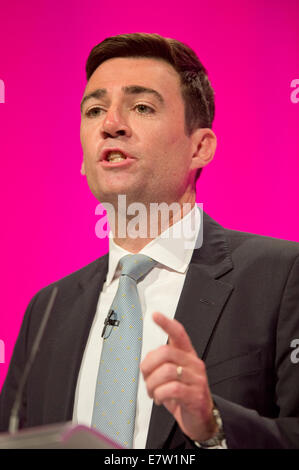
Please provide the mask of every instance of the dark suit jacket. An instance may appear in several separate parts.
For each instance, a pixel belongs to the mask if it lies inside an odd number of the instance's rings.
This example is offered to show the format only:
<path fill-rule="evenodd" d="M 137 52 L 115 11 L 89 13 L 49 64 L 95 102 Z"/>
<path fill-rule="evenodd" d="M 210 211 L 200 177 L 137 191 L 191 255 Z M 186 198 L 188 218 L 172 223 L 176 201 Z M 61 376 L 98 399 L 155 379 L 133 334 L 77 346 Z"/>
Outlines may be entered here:
<path fill-rule="evenodd" d="M 299 244 L 225 229 L 205 214 L 203 224 L 203 247 L 194 251 L 175 316 L 184 326 L 199 356 L 205 361 L 211 390 L 216 404 L 222 416 L 228 448 L 299 448 L 299 364 L 292 363 L 290 342 L 299 336 Z M 59 291 L 40 350 L 32 369 L 25 392 L 21 415 L 23 428 L 71 420 L 72 416 L 76 384 L 82 358 L 102 286 L 106 276 L 108 256 L 106 255 L 89 265 L 57 282 Z M 52 289 L 53 285 L 42 289 L 32 300 L 27 309 L 1 396 L 0 409 L 0 423 L 2 432 L 7 429 L 10 410 L 14 399 L 18 382 Z M 193 444 L 180 430 L 173 418 L 164 407 L 153 405 L 147 444 L 147 448 L 172 448 L 179 449 L 192 448 Z"/>

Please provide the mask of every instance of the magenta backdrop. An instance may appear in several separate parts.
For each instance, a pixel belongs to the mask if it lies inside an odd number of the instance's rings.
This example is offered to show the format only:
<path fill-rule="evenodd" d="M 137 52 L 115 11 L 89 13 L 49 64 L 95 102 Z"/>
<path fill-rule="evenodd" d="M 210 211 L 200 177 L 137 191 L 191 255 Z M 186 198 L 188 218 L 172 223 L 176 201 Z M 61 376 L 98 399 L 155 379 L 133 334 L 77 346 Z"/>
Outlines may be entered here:
<path fill-rule="evenodd" d="M 79 104 L 85 85 L 84 65 L 90 49 L 107 36 L 128 32 L 154 32 L 181 40 L 193 47 L 207 68 L 216 92 L 216 116 L 214 129 L 218 137 L 218 149 L 214 160 L 203 173 L 198 188 L 198 199 L 210 215 L 227 227 L 292 240 L 299 241 L 298 222 L 299 203 L 298 186 L 299 162 L 298 158 L 299 142 L 298 130 L 299 94 L 291 86 L 292 81 L 299 78 L 299 4 L 297 0 L 240 1 L 160 0 L 123 2 L 118 0 L 112 2 L 63 0 L 58 2 L 37 0 L 26 2 L 13 0 L 1 4 L 0 57 L 0 79 L 5 83 L 5 103 L 0 103 L 1 197 L 2 204 L 1 257 L 1 299 L 0 338 L 5 346 L 5 362 L 0 364 L 0 388 L 3 382 L 25 309 L 30 299 L 39 289 L 81 267 L 107 251 L 107 242 L 96 238 L 94 229 L 97 218 L 94 212 L 97 204 L 79 170 L 82 157 L 79 136 L 80 115 Z"/>

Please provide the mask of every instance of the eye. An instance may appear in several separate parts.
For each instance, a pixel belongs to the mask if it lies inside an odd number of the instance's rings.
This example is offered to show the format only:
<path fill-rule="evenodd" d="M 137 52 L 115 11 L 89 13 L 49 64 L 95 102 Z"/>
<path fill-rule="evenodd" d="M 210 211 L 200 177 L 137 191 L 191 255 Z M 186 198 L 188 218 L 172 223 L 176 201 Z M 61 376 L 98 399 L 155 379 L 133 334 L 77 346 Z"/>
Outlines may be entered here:
<path fill-rule="evenodd" d="M 103 110 L 98 106 L 94 107 L 93 107 L 88 110 L 85 114 L 87 117 L 95 117 L 99 116 L 102 112 Z"/>
<path fill-rule="evenodd" d="M 144 104 L 137 104 L 135 107 L 135 108 L 139 114 L 151 114 L 155 112 L 155 110 L 149 106 Z"/>

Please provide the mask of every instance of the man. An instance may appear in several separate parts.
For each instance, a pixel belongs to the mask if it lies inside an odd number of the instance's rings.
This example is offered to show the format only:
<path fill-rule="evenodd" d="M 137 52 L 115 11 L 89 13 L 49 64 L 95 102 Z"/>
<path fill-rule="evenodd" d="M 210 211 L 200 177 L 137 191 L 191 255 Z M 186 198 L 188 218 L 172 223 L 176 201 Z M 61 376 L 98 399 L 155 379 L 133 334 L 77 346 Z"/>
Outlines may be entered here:
<path fill-rule="evenodd" d="M 100 354 L 106 348 L 100 332 L 105 336 L 104 320 L 122 281 L 121 268 L 125 254 L 137 253 L 156 263 L 138 284 L 143 323 L 142 346 L 139 382 L 136 394 L 135 426 L 130 446 L 137 447 L 186 449 L 198 446 L 226 448 L 284 448 L 299 447 L 299 397 L 296 387 L 297 368 L 290 359 L 292 339 L 299 337 L 299 248 L 297 244 L 224 229 L 205 214 L 201 218 L 195 204 L 196 196 L 195 185 L 201 169 L 213 159 L 217 139 L 211 128 L 214 115 L 213 92 L 203 66 L 187 45 L 157 35 L 133 34 L 108 38 L 92 50 L 87 62 L 87 84 L 82 102 L 81 139 L 84 157 L 81 171 L 96 198 L 107 205 L 108 216 L 116 212 L 109 254 L 58 282 L 59 291 L 39 353 L 29 378 L 21 412 L 22 426 L 34 426 L 73 419 L 97 428 L 118 440 L 119 433 L 108 420 L 105 430 L 98 426 L 98 393 L 105 394 L 105 388 L 97 374 L 101 367 Z M 35 296 L 27 310 L 1 397 L 1 430 L 6 429 L 19 378 L 53 286 L 49 286 Z M 168 219 L 167 227 L 159 225 L 157 236 L 134 237 L 129 229 L 125 238 L 119 235 L 122 223 L 128 230 L 132 217 L 118 207 L 119 195 L 126 195 L 127 204 L 141 203 L 149 210 L 139 223 L 150 222 L 149 211 L 152 203 L 179 204 L 179 209 Z M 203 245 L 197 249 L 195 235 L 187 249 L 184 236 L 179 240 L 162 238 L 174 228 L 183 226 L 190 217 L 194 219 L 198 235 L 203 228 Z M 116 332 L 123 319 L 118 316 L 114 327 Z M 187 214 L 182 211 L 187 203 L 191 209 Z M 129 442 L 118 441 L 126 448 Z M 109 400 L 115 404 L 113 394 Z"/>

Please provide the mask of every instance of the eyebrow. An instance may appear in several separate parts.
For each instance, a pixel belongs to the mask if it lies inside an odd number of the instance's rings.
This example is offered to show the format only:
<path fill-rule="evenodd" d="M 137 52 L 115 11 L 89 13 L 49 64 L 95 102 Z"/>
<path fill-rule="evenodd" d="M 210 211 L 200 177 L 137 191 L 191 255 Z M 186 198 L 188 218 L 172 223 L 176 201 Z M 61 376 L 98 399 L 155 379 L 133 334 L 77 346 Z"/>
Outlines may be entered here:
<path fill-rule="evenodd" d="M 125 95 L 134 95 L 143 94 L 145 93 L 154 95 L 158 100 L 161 104 L 164 104 L 164 100 L 161 94 L 157 91 L 151 88 L 149 88 L 137 85 L 132 85 L 130 86 L 122 87 L 122 90 Z M 107 90 L 105 89 L 97 89 L 83 97 L 80 107 L 81 109 L 81 114 L 83 109 L 83 105 L 89 100 L 93 98 L 98 99 L 100 99 L 106 96 L 107 96 Z"/>

